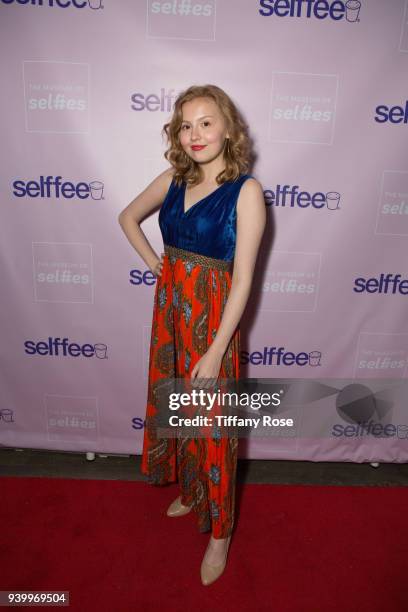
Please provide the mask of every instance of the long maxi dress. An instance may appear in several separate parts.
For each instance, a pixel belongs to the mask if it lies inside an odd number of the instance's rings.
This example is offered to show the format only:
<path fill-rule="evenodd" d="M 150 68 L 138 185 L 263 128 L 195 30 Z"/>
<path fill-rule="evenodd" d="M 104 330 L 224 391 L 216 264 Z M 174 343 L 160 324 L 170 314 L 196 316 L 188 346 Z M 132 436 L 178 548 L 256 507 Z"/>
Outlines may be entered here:
<path fill-rule="evenodd" d="M 226 538 L 232 533 L 235 510 L 235 490 L 238 444 L 237 436 L 222 437 L 215 426 L 213 435 L 205 437 L 158 438 L 154 417 L 157 413 L 155 389 L 163 379 L 191 377 L 191 371 L 197 362 L 205 353 L 216 335 L 231 287 L 236 238 L 236 205 L 241 185 L 252 175 L 242 174 L 234 181 L 227 181 L 184 212 L 185 181 L 178 187 L 173 179 L 159 213 L 159 224 L 164 244 L 164 252 L 162 273 L 157 279 L 154 300 L 149 361 L 148 389 L 141 469 L 148 482 L 157 486 L 179 481 L 182 505 L 193 506 L 200 532 L 211 531 L 214 538 Z M 238 325 L 223 356 L 219 378 L 239 380 L 240 334 Z"/>

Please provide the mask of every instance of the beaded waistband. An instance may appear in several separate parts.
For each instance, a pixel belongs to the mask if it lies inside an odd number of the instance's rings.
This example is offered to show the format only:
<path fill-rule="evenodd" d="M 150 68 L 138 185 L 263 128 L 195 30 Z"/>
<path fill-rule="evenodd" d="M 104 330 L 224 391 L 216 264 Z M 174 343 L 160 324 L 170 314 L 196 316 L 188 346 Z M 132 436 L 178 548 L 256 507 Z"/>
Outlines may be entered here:
<path fill-rule="evenodd" d="M 191 263 L 205 267 L 214 268 L 227 271 L 231 270 L 233 262 L 210 257 L 168 245 L 164 244 L 165 253 L 170 257 L 178 258 Z"/>

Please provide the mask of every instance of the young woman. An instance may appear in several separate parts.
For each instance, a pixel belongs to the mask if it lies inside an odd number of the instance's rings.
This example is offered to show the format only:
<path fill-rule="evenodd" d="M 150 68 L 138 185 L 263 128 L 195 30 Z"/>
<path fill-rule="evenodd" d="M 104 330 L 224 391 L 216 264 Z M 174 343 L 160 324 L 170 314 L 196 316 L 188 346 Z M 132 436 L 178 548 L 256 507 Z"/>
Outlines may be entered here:
<path fill-rule="evenodd" d="M 171 121 L 163 126 L 170 146 L 164 155 L 172 166 L 162 173 L 119 214 L 119 222 L 129 241 L 157 278 L 154 305 L 150 351 L 147 407 L 142 459 L 142 472 L 151 484 L 160 485 L 179 481 L 181 495 L 168 507 L 167 516 L 179 517 L 194 509 L 200 532 L 212 531 L 201 567 L 202 584 L 214 582 L 224 570 L 234 521 L 236 468 L 238 440 L 236 436 L 221 437 L 215 428 L 212 437 L 161 438 L 157 436 L 154 418 L 157 412 L 155 389 L 162 379 L 187 378 L 193 385 L 196 380 L 239 379 L 239 323 L 249 297 L 257 255 L 266 220 L 262 185 L 248 173 L 250 148 L 245 125 L 233 102 L 223 90 L 213 85 L 191 86 L 177 97 Z M 141 221 L 161 204 L 159 223 L 165 251 L 158 257 L 140 228 Z"/>

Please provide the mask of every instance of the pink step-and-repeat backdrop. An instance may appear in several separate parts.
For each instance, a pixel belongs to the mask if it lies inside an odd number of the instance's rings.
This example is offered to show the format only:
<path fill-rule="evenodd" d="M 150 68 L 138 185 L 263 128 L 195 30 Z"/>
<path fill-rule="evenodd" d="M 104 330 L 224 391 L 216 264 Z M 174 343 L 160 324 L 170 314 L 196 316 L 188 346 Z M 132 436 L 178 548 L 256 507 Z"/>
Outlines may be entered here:
<path fill-rule="evenodd" d="M 166 166 L 161 128 L 170 117 L 176 95 L 192 84 L 214 83 L 224 89 L 236 102 L 249 126 L 258 158 L 252 172 L 263 185 L 268 222 L 251 296 L 242 324 L 242 360 L 244 376 L 256 378 L 406 379 L 408 368 L 408 144 L 408 3 L 403 0 L 0 0 L 2 94 L 1 103 L 3 153 L 1 163 L 2 353 L 0 415 L 0 444 L 7 447 L 141 454 L 146 395 L 149 342 L 155 278 L 129 244 L 118 223 L 118 214 Z M 388 422 L 370 414 L 372 428 L 353 430 L 329 402 L 323 415 L 303 410 L 295 436 L 240 440 L 240 455 L 253 458 L 405 462 L 408 458 L 408 419 L 405 406 L 396 407 Z M 156 212 L 141 225 L 157 252 L 163 251 Z M 388 425 L 385 436 L 377 432 Z"/>

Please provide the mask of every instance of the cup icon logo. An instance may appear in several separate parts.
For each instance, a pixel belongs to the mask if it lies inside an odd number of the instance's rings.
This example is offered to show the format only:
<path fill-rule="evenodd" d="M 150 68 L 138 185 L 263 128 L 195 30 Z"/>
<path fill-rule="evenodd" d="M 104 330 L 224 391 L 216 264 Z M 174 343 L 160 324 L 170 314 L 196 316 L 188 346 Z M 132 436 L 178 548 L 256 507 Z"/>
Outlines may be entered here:
<path fill-rule="evenodd" d="M 107 359 L 107 345 L 102 343 L 98 343 L 94 345 L 95 356 L 100 359 Z"/>
<path fill-rule="evenodd" d="M 339 209 L 340 195 L 340 193 L 333 191 L 331 191 L 326 193 L 326 202 L 327 208 L 331 210 L 335 210 Z"/>
<path fill-rule="evenodd" d="M 102 0 L 88 0 L 88 4 L 91 9 L 97 10 L 102 8 Z"/>
<path fill-rule="evenodd" d="M 0 410 L 0 421 L 2 420 L 7 423 L 10 423 L 14 422 L 13 415 L 13 411 L 10 409 L 4 409 Z"/>
<path fill-rule="evenodd" d="M 89 182 L 89 186 L 90 190 L 92 199 L 96 200 L 100 200 L 103 199 L 103 194 L 104 184 L 100 181 L 97 180 Z"/>
<path fill-rule="evenodd" d="M 399 424 L 397 427 L 397 437 L 400 439 L 408 439 L 408 425 Z"/>
<path fill-rule="evenodd" d="M 348 0 L 345 5 L 346 9 L 346 20 L 350 22 L 358 22 L 359 20 L 359 14 L 361 6 L 361 2 L 358 0 Z"/>
<path fill-rule="evenodd" d="M 320 361 L 321 361 L 322 354 L 321 351 L 311 351 L 309 354 L 309 365 L 315 367 L 315 366 L 319 366 L 321 365 Z"/>

